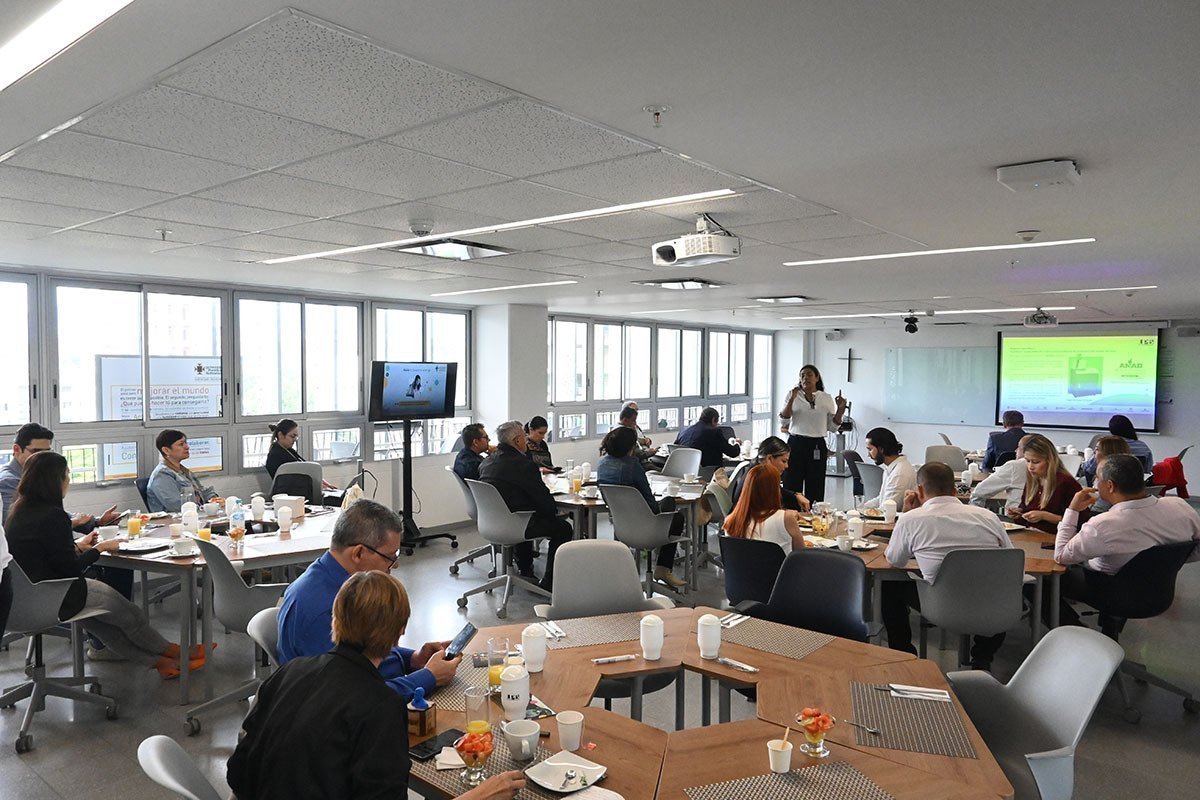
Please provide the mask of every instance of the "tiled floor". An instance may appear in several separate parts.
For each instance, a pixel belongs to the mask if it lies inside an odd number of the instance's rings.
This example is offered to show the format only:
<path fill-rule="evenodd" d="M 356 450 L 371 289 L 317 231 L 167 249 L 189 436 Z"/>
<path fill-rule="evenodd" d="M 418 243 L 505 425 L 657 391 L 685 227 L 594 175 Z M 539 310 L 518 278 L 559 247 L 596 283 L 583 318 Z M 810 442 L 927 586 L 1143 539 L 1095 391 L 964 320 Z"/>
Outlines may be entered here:
<path fill-rule="evenodd" d="M 35 749 L 18 757 L 12 747 L 25 705 L 0 712 L 0 798 L 15 800 L 51 798 L 123 800 L 170 797 L 142 775 L 135 756 L 138 743 L 151 734 L 165 733 L 179 741 L 225 795 L 224 764 L 232 749 L 245 704 L 227 706 L 203 719 L 203 731 L 195 737 L 185 736 L 186 709 L 178 704 L 177 684 L 162 682 L 152 671 L 117 663 L 94 663 L 88 670 L 102 679 L 105 692 L 120 699 L 121 718 L 107 722 L 100 707 L 81 707 L 75 715 L 70 702 L 51 699 L 34 724 Z M 1179 699 L 1151 687 L 1133 687 L 1144 717 L 1138 726 L 1123 722 L 1117 694 L 1111 690 L 1105 695 L 1077 754 L 1075 798 L 1190 796 L 1200 781 L 1200 717 L 1183 713 Z M 484 570 L 465 565 L 457 579 L 447 575 L 447 563 L 479 539 L 472 531 L 465 531 L 457 551 L 441 540 L 419 549 L 413 558 L 402 560 L 395 574 L 405 582 L 413 601 L 414 615 L 408 630 L 409 642 L 418 645 L 427 638 L 448 638 L 468 619 L 481 627 L 497 623 L 492 597 L 474 596 L 465 612 L 456 608 L 456 596 L 483 578 Z M 1127 650 L 1162 675 L 1200 692 L 1200 567 L 1189 565 L 1181 575 L 1175 607 L 1160 619 L 1130 623 L 1122 640 Z M 246 680 L 251 672 L 251 646 L 245 636 L 216 634 L 219 647 L 208 666 L 197 675 L 193 692 L 198 699 L 208 685 L 218 694 Z M 1028 632 L 1013 631 L 996 661 L 996 674 L 1004 680 L 1012 674 L 1030 647 Z M 668 730 L 674 722 L 673 691 L 646 697 L 645 721 Z M 23 645 L 0 653 L 0 686 L 10 686 L 22 680 Z M 701 578 L 701 590 L 691 598 L 700 604 L 719 605 L 724 598 L 720 575 L 710 567 Z M 177 630 L 176 597 L 151 613 L 165 635 Z M 519 593 L 509 605 L 508 623 L 532 619 L 532 599 Z M 56 639 L 46 647 L 51 668 L 64 673 L 70 669 L 66 645 Z M 699 681 L 693 675 L 689 685 L 689 725 L 699 725 Z M 753 717 L 753 708 L 735 693 L 734 719 Z M 952 668 L 953 652 L 936 653 L 943 668 Z M 831 480 L 834 501 L 846 490 Z M 628 711 L 620 700 L 615 708 Z"/>

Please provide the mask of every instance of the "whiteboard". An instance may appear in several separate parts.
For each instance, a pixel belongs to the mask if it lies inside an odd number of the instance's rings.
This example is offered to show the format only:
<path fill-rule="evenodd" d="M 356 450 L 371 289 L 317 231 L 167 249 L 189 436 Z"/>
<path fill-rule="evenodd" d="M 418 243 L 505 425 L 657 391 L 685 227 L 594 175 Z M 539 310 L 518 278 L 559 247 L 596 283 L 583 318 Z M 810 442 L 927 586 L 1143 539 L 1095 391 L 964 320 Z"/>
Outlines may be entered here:
<path fill-rule="evenodd" d="M 886 350 L 885 369 L 885 414 L 889 420 L 899 422 L 990 426 L 994 424 L 997 383 L 998 352 L 996 347 L 970 347 L 944 348 L 890 348 Z"/>

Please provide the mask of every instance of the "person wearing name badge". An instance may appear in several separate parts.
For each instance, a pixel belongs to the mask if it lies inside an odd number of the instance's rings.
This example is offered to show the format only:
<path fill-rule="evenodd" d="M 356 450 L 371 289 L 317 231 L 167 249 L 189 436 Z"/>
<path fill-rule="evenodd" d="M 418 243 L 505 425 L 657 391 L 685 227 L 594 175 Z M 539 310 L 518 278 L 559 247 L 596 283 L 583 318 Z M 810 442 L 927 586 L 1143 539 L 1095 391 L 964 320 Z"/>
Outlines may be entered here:
<path fill-rule="evenodd" d="M 1081 488 L 1078 482 L 1063 466 L 1053 442 L 1041 435 L 1033 434 L 1025 445 L 1024 452 L 1027 465 L 1026 482 L 1021 501 L 1017 507 L 1007 511 L 1009 517 L 1016 521 L 1047 533 L 1055 533 L 1064 513 L 1074 496 Z"/>
<path fill-rule="evenodd" d="M 826 435 L 839 429 L 842 423 L 847 403 L 841 392 L 834 398 L 826 392 L 819 370 L 810 364 L 801 368 L 798 384 L 791 389 L 779 416 L 782 421 L 781 431 L 789 436 L 788 441 L 791 452 L 788 469 L 783 473 L 783 487 L 790 491 L 802 493 L 810 502 L 823 502 L 825 495 L 826 465 L 828 454 Z"/>
<path fill-rule="evenodd" d="M 869 431 L 866 437 L 868 454 L 874 463 L 884 468 L 880 494 L 875 498 L 866 501 L 862 507 L 869 509 L 882 509 L 885 502 L 890 499 L 895 502 L 897 507 L 902 507 L 906 493 L 916 488 L 916 471 L 902 451 L 903 446 L 896 438 L 893 432 L 886 428 L 879 427 Z"/>
<path fill-rule="evenodd" d="M 167 429 L 156 435 L 155 446 L 161 457 L 161 461 L 151 473 L 146 490 L 148 511 L 179 513 L 182 505 L 181 492 L 191 491 L 193 501 L 200 505 L 211 501 L 218 496 L 216 491 L 203 485 L 199 480 L 182 462 L 191 457 L 186 435 L 180 430 Z"/>

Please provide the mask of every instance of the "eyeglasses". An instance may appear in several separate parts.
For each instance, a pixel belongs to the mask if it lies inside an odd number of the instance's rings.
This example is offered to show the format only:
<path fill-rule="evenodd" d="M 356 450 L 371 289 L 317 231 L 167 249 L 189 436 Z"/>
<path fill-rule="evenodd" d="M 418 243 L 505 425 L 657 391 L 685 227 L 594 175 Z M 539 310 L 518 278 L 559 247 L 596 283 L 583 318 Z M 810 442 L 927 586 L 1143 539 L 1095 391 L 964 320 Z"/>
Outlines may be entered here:
<path fill-rule="evenodd" d="M 396 565 L 399 558 L 399 550 L 394 555 L 389 556 L 366 544 L 360 543 L 361 546 L 369 550 L 381 558 L 385 560 L 389 561 L 389 570 Z"/>

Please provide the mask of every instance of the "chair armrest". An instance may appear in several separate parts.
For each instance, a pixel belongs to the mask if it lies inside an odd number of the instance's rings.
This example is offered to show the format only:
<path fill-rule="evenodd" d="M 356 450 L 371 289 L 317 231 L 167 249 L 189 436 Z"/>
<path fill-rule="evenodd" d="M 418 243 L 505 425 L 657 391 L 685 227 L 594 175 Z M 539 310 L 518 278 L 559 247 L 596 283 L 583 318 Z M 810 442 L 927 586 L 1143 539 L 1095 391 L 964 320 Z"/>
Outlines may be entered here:
<path fill-rule="evenodd" d="M 247 588 L 251 605 L 259 609 L 274 607 L 286 588 L 288 584 L 256 584 Z"/>
<path fill-rule="evenodd" d="M 733 610 L 737 612 L 748 616 L 765 619 L 766 615 L 767 605 L 760 601 L 750 600 L 744 600 L 734 606 Z"/>
<path fill-rule="evenodd" d="M 551 604 L 536 604 L 532 607 L 536 616 L 542 619 L 549 619 Z"/>
<path fill-rule="evenodd" d="M 647 606 L 654 610 L 655 607 L 665 610 L 669 610 L 675 608 L 675 604 L 668 598 L 659 596 L 656 596 L 647 600 Z"/>
<path fill-rule="evenodd" d="M 1058 749 L 1028 754 L 1025 757 L 1037 784 L 1042 800 L 1070 800 L 1073 789 L 1073 763 L 1075 749 L 1072 745 Z"/>

